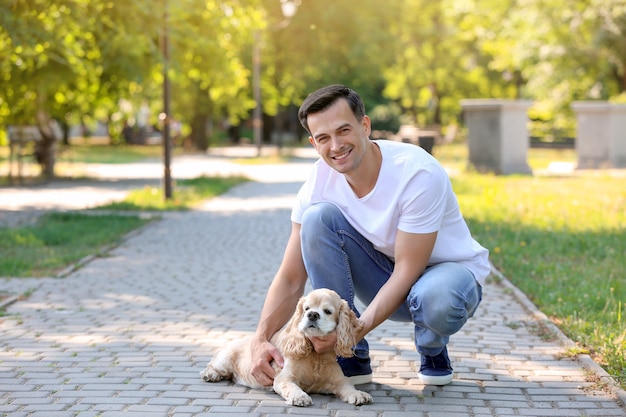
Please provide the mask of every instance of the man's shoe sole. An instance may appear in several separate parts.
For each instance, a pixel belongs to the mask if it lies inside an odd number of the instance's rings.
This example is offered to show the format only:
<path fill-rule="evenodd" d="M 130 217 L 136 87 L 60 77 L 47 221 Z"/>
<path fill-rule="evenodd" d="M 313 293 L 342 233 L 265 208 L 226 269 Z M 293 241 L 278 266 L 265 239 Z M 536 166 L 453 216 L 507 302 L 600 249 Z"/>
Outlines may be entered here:
<path fill-rule="evenodd" d="M 368 374 L 366 375 L 357 375 L 349 377 L 348 376 L 349 380 L 354 384 L 352 385 L 358 385 L 367 384 L 372 382 L 372 374 Z"/>
<path fill-rule="evenodd" d="M 424 385 L 430 385 L 441 386 L 446 385 L 452 382 L 453 378 L 453 374 L 446 375 L 440 376 L 434 376 L 426 375 L 418 373 L 419 378 Z"/>

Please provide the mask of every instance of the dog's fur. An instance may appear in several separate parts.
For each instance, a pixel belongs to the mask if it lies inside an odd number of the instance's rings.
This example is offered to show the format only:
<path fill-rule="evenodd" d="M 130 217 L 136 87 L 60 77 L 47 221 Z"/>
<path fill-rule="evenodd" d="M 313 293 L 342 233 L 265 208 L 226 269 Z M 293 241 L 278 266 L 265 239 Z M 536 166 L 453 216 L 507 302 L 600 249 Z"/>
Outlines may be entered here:
<path fill-rule="evenodd" d="M 285 360 L 283 369 L 275 367 L 277 371 L 273 385 L 274 391 L 283 397 L 289 405 L 307 406 L 312 404 L 312 400 L 308 393 L 334 394 L 344 401 L 356 405 L 371 403 L 373 398 L 368 393 L 356 390 L 349 378 L 345 377 L 336 360 L 336 356 L 349 357 L 353 356 L 353 347 L 356 343 L 355 336 L 362 326 L 345 300 L 342 300 L 336 292 L 326 289 L 318 289 L 301 298 L 294 314 L 285 327 L 272 338 L 272 342 L 281 352 Z M 238 384 L 258 389 L 263 388 L 251 374 L 252 365 L 250 342 L 249 338 L 235 341 L 219 352 L 201 373 L 202 378 L 208 382 L 216 382 L 225 379 L 230 379 Z M 327 335 L 333 331 L 337 332 L 336 352 L 316 353 L 308 337 L 319 337 Z"/>

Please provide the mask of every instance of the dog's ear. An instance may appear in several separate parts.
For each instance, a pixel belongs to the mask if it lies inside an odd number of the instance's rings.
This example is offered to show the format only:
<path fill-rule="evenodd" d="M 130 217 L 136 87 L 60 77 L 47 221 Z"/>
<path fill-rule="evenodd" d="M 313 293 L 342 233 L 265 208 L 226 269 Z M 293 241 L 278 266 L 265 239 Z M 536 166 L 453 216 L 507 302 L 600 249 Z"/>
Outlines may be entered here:
<path fill-rule="evenodd" d="M 363 326 L 356 316 L 356 315 L 349 307 L 346 301 L 342 299 L 342 303 L 339 312 L 338 324 L 336 329 L 337 335 L 337 341 L 335 347 L 335 352 L 337 356 L 346 357 L 352 357 L 354 353 L 353 350 L 357 342 L 356 337 L 357 333 L 361 330 Z"/>
<path fill-rule="evenodd" d="M 286 358 L 295 359 L 307 356 L 312 352 L 313 348 L 312 344 L 308 338 L 298 329 L 298 325 L 304 313 L 303 305 L 304 303 L 304 297 L 299 300 L 299 302 L 293 315 L 287 324 L 281 336 L 279 343 L 279 348 L 281 352 Z"/>

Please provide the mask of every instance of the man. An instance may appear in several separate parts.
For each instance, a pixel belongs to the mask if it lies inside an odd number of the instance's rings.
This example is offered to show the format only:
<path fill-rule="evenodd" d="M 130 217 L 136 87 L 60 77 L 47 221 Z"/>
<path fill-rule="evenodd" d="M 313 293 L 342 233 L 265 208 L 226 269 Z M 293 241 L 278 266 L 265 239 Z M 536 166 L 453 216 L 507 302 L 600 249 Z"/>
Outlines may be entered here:
<path fill-rule="evenodd" d="M 345 374 L 357 384 L 372 382 L 368 344 L 364 337 L 386 319 L 413 322 L 415 327 L 415 345 L 422 358 L 418 375 L 424 384 L 445 385 L 452 381 L 453 373 L 446 347 L 450 336 L 458 331 L 473 314 L 482 298 L 481 284 L 489 273 L 488 252 L 473 239 L 461 214 L 447 174 L 434 158 L 417 146 L 395 142 L 370 140 L 371 122 L 357 93 L 345 86 L 331 85 L 316 91 L 307 97 L 299 111 L 300 122 L 310 135 L 309 140 L 321 157 L 316 163 L 309 178 L 299 191 L 291 216 L 292 229 L 281 264 L 269 288 L 252 346 L 254 366 L 252 373 L 262 385 L 271 385 L 274 374 L 272 360 L 282 367 L 284 362 L 278 350 L 267 341 L 289 320 L 309 278 L 313 288 L 329 288 L 337 291 L 357 314 L 364 325 L 353 358 L 337 358 Z M 311 339 L 316 352 L 331 351 L 334 339 Z M 355 295 L 368 307 L 360 314 L 353 303 Z"/>

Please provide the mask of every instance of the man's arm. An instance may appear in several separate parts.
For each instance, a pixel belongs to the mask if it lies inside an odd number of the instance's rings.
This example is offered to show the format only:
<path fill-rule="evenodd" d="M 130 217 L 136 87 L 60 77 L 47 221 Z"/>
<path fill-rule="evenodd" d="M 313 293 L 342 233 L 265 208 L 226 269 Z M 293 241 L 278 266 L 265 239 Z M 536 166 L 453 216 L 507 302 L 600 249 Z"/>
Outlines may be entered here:
<path fill-rule="evenodd" d="M 364 311 L 360 318 L 364 325 L 363 331 L 358 337 L 363 337 L 389 317 L 404 303 L 411 288 L 422 274 L 427 265 L 436 241 L 437 232 L 425 234 L 415 234 L 404 232 L 398 230 L 396 238 L 395 250 L 395 264 L 393 272 L 388 280 Z"/>
<path fill-rule="evenodd" d="M 272 384 L 275 372 L 271 365 L 273 360 L 282 368 L 283 364 L 283 359 L 277 348 L 270 343 L 272 336 L 285 325 L 295 310 L 299 298 L 303 295 L 307 277 L 301 252 L 300 233 L 300 225 L 292 222 L 292 230 L 284 253 L 282 262 L 268 290 L 255 335 L 251 346 L 253 363 L 252 374 L 261 385 L 268 386 Z"/>

